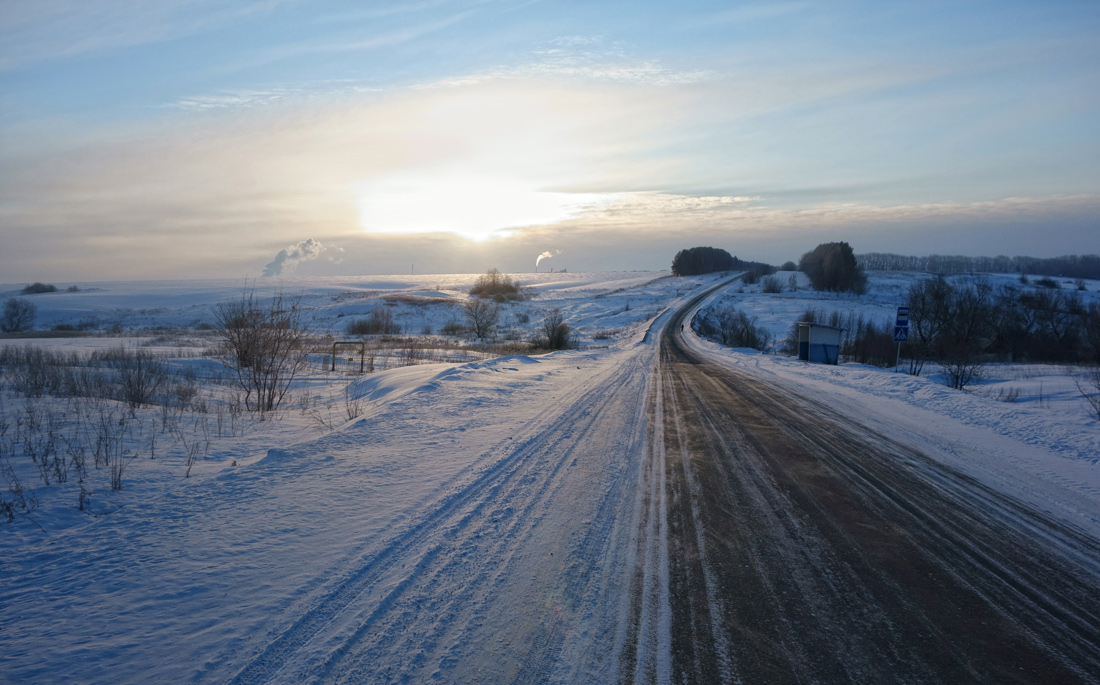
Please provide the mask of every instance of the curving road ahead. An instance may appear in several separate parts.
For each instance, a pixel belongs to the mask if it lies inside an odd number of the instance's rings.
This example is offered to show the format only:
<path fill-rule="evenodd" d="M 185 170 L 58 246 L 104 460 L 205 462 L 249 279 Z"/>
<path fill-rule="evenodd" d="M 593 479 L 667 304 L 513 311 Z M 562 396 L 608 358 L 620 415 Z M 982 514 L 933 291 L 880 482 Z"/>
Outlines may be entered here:
<path fill-rule="evenodd" d="M 719 682 L 1045 682 L 1097 682 L 1100 677 L 1100 546 L 1097 541 L 883 436 L 870 432 L 819 403 L 710 362 L 686 345 L 680 330 L 690 306 L 681 310 L 661 332 L 658 367 L 650 401 L 654 430 L 646 473 L 654 503 L 642 524 L 631 614 L 630 643 L 621 658 L 620 682 L 714 683 Z"/>

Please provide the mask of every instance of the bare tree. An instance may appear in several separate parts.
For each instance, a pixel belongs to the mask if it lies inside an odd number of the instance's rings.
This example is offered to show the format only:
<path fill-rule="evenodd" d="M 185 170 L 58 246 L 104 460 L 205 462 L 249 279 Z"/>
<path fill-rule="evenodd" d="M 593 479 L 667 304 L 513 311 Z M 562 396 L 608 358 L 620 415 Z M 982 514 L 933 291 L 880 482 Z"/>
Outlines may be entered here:
<path fill-rule="evenodd" d="M 268 301 L 261 301 L 255 295 L 254 289 L 249 288 L 237 299 L 219 304 L 214 311 L 216 326 L 227 355 L 227 361 L 235 370 L 237 383 L 243 390 L 246 409 L 262 414 L 277 409 L 287 393 L 292 382 L 307 366 L 307 342 L 315 322 L 306 318 L 302 309 L 300 296 L 290 297 L 278 292 Z"/>
<path fill-rule="evenodd" d="M 7 332 L 17 332 L 30 329 L 34 323 L 37 308 L 34 304 L 27 300 L 19 298 L 9 298 L 4 305 L 3 314 L 0 318 L 0 330 Z"/>
<path fill-rule="evenodd" d="M 953 291 L 952 286 L 943 278 L 921 280 L 910 287 L 907 300 L 910 311 L 910 323 L 913 334 L 910 344 L 909 374 L 918 376 L 921 374 L 925 361 L 934 354 L 936 344 L 941 333 L 947 325 L 950 318 L 950 303 Z"/>
<path fill-rule="evenodd" d="M 500 308 L 496 303 L 476 297 L 467 301 L 464 307 L 464 314 L 470 328 L 477 338 L 482 339 L 491 335 L 499 319 Z"/>
<path fill-rule="evenodd" d="M 981 379 L 985 358 L 985 350 L 994 332 L 992 289 L 988 281 L 977 279 L 956 287 L 950 299 L 949 315 L 944 331 L 940 336 L 942 365 L 947 377 L 949 387 L 962 390 L 970 383 Z"/>

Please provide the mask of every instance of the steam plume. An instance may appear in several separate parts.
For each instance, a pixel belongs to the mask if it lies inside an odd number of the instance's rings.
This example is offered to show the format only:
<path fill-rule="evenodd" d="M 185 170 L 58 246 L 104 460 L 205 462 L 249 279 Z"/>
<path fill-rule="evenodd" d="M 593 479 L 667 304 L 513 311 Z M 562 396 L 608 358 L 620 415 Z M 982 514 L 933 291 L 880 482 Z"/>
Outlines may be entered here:
<path fill-rule="evenodd" d="M 537 257 L 536 262 L 536 270 L 543 259 L 552 258 L 554 255 L 549 251 L 545 251 Z"/>
<path fill-rule="evenodd" d="M 283 273 L 284 268 L 293 271 L 299 263 L 316 259 L 327 248 L 318 241 L 310 238 L 295 245 L 291 245 L 279 251 L 273 260 L 264 267 L 263 277 L 277 276 Z"/>

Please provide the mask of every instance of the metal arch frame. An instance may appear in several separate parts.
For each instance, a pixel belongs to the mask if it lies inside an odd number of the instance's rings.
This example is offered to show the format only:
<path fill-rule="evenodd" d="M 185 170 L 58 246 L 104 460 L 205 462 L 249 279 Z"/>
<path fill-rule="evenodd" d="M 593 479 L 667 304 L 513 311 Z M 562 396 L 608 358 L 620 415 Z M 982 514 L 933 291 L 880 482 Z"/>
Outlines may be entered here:
<path fill-rule="evenodd" d="M 340 345 L 353 345 L 359 347 L 360 361 L 360 373 L 364 373 L 365 345 L 365 341 L 336 341 L 333 343 L 331 363 L 331 371 L 335 371 L 336 348 Z"/>

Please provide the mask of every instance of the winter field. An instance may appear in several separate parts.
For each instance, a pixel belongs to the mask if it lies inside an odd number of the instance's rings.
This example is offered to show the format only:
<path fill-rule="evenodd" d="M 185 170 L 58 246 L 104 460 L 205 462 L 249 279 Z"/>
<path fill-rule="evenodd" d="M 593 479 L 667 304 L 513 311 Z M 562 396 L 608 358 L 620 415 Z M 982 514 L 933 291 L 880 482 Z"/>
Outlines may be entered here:
<path fill-rule="evenodd" d="M 112 399 L 24 391 L 35 384 L 5 366 L 0 386 L 0 493 L 11 515 L 0 520 L 0 680 L 114 682 L 296 681 L 305 674 L 330 680 L 469 682 L 523 672 L 524 664 L 511 664 L 510 638 L 551 619 L 569 623 L 553 671 L 557 682 L 594 681 L 615 672 L 625 564 L 631 561 L 631 510 L 602 510 L 600 497 L 637 487 L 634 460 L 649 434 L 634 400 L 644 396 L 656 355 L 652 331 L 676 305 L 723 277 L 673 278 L 661 273 L 521 274 L 531 299 L 503 304 L 493 339 L 480 342 L 461 332 L 463 302 L 476 275 L 288 279 L 279 284 L 316 319 L 317 349 L 280 408 L 262 415 L 244 409 L 232 375 L 219 357 L 211 308 L 241 294 L 242 282 L 226 281 L 100 283 L 34 296 L 39 330 L 61 328 L 56 337 L 0 338 L 0 347 L 45 350 L 83 362 L 146 351 L 166 376 L 153 403 L 134 405 Z M 860 421 L 1100 539 L 1100 425 L 1078 387 L 1083 370 L 1051 365 L 987 365 L 981 380 L 962 392 L 948 388 L 932 365 L 919 377 L 861 364 L 808 365 L 779 353 L 727 348 L 689 334 L 692 344 L 713 358 L 814 397 Z M 756 317 L 779 341 L 808 306 L 890 321 L 917 274 L 872 273 L 866 296 L 814 294 L 799 274 L 780 273 L 784 293 L 736 283 L 699 306 L 733 305 Z M 550 556 L 573 550 L 581 523 L 607 544 L 580 576 L 592 606 L 578 613 L 554 604 L 532 611 L 524 599 L 553 572 Z M 603 385 L 616 391 L 607 431 L 592 424 L 589 453 L 564 448 L 544 464 L 536 442 L 551 434 L 569 434 L 595 411 L 586 398 Z M 333 342 L 361 339 L 346 332 L 347 322 L 385 312 L 402 333 L 366 337 L 370 372 L 359 374 L 360 358 L 344 346 L 333 360 L 327 351 Z M 538 354 L 523 347 L 556 309 L 576 334 L 577 349 Z M 467 671 L 474 643 L 495 662 Z M 481 487 L 504 473 L 518 475 L 516 488 Z M 1100 283 L 1090 282 L 1082 296 L 1096 300 Z M 503 565 L 485 570 L 478 561 L 501 558 Z M 0 287 L 0 297 L 19 296 L 15 285 Z M 68 328 L 94 335 L 61 335 Z"/>

